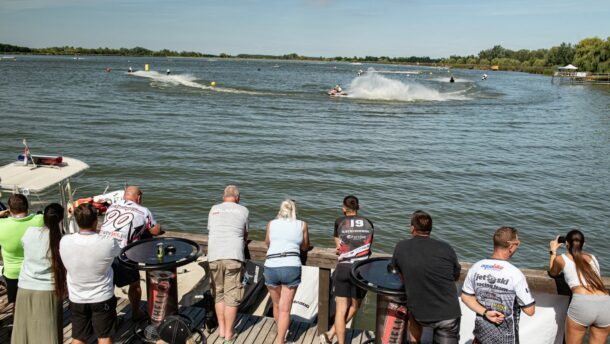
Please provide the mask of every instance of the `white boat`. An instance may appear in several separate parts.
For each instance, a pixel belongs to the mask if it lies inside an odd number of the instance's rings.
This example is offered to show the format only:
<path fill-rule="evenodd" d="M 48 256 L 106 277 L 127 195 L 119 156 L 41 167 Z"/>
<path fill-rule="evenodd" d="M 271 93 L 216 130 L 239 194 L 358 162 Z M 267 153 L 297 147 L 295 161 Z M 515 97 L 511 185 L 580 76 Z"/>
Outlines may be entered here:
<path fill-rule="evenodd" d="M 28 163 L 24 164 L 22 154 L 18 160 L 0 167 L 0 192 L 13 194 L 20 193 L 27 197 L 31 205 L 32 211 L 41 211 L 49 202 L 44 199 L 49 198 L 59 201 L 66 211 L 64 218 L 64 227 L 66 231 L 72 233 L 76 232 L 76 225 L 70 210 L 74 204 L 76 192 L 81 188 L 73 188 L 71 180 L 82 174 L 88 169 L 89 165 L 75 158 L 55 156 L 28 156 Z M 96 186 L 104 190 L 99 196 L 90 197 L 92 202 L 102 202 L 110 204 L 122 198 L 123 190 L 108 192 L 109 182 Z M 50 190 L 55 187 L 59 188 L 57 195 Z M 52 196 L 48 197 L 50 192 Z"/>

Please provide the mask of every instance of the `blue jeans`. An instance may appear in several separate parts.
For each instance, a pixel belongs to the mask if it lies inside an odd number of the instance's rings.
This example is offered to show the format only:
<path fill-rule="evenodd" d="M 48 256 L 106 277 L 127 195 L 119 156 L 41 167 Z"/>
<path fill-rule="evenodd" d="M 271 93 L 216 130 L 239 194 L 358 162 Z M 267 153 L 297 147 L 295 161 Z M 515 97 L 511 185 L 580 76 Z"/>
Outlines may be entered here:
<path fill-rule="evenodd" d="M 278 287 L 282 285 L 289 287 L 297 287 L 301 282 L 301 267 L 268 267 L 264 266 L 264 273 L 265 285 L 273 288 Z"/>

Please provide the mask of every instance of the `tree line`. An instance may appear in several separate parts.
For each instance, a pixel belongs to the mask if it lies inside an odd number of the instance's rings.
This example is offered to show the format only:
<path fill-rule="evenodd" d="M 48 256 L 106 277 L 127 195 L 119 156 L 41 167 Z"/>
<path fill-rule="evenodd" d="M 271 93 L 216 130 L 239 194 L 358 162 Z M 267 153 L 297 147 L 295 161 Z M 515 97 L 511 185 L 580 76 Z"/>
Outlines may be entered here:
<path fill-rule="evenodd" d="M 483 50 L 476 55 L 461 56 L 453 55 L 447 58 L 436 59 L 425 56 L 395 57 L 382 56 L 348 57 L 314 57 L 302 56 L 295 53 L 280 55 L 246 54 L 231 55 L 226 53 L 216 55 L 190 51 L 175 51 L 166 49 L 155 51 L 141 47 L 127 48 L 87 48 L 67 46 L 60 47 L 34 48 L 23 47 L 0 43 L 0 53 L 19 54 L 64 55 L 93 55 L 126 56 L 177 57 L 237 58 L 252 59 L 303 60 L 384 63 L 419 63 L 429 65 L 446 65 L 463 68 L 473 68 L 486 69 L 496 66 L 501 70 L 509 70 L 539 73 L 547 73 L 552 72 L 552 68 L 558 66 L 564 66 L 570 63 L 578 67 L 583 71 L 602 73 L 610 73 L 610 36 L 606 40 L 596 37 L 584 39 L 574 45 L 567 43 L 562 43 L 549 49 L 528 50 L 528 49 L 513 50 L 497 45 L 489 49 Z"/>
<path fill-rule="evenodd" d="M 503 70 L 511 70 L 533 72 L 546 72 L 553 67 L 573 64 L 583 71 L 598 73 L 610 73 L 610 36 L 606 40 L 596 37 L 583 39 L 575 45 L 564 42 L 549 49 L 543 49 L 531 50 L 523 49 L 515 51 L 497 45 L 489 49 L 481 51 L 478 55 L 460 56 L 453 55 L 448 58 L 441 59 L 441 63 L 454 66 L 470 68 L 488 68 L 492 66 L 497 66 Z"/>

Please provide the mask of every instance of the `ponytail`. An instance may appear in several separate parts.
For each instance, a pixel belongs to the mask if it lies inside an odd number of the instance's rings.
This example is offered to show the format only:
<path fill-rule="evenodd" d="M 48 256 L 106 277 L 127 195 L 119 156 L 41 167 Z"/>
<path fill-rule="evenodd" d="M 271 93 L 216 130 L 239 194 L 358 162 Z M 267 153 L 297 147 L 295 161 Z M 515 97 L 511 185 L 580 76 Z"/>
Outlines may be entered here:
<path fill-rule="evenodd" d="M 585 241 L 584 234 L 578 230 L 571 230 L 566 237 L 566 241 L 569 245 L 568 250 L 572 256 L 574 261 L 578 278 L 581 285 L 590 292 L 597 290 L 606 292 L 606 289 L 602 281 L 598 272 L 594 270 L 590 263 L 585 260 L 582 250 Z"/>
<path fill-rule="evenodd" d="M 66 271 L 60 256 L 59 245 L 63 232 L 60 225 L 64 216 L 64 208 L 60 205 L 56 203 L 51 203 L 44 210 L 44 222 L 45 226 L 49 231 L 49 247 L 47 255 L 50 253 L 50 258 L 56 295 L 61 299 L 63 299 L 67 293 Z"/>
<path fill-rule="evenodd" d="M 296 205 L 294 201 L 289 199 L 282 201 L 277 217 L 279 219 L 283 219 L 296 220 Z"/>

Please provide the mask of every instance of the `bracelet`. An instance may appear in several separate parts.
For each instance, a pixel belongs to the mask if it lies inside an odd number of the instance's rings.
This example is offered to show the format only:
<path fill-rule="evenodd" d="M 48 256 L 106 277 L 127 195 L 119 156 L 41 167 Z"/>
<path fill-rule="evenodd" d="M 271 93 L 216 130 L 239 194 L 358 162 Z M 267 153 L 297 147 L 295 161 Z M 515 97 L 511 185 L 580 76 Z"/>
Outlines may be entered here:
<path fill-rule="evenodd" d="M 485 316 L 489 310 L 490 309 L 485 309 L 485 310 L 481 315 L 481 317 L 485 318 Z"/>
<path fill-rule="evenodd" d="M 556 255 L 556 252 L 555 252 L 551 250 L 549 252 L 551 256 Z"/>

